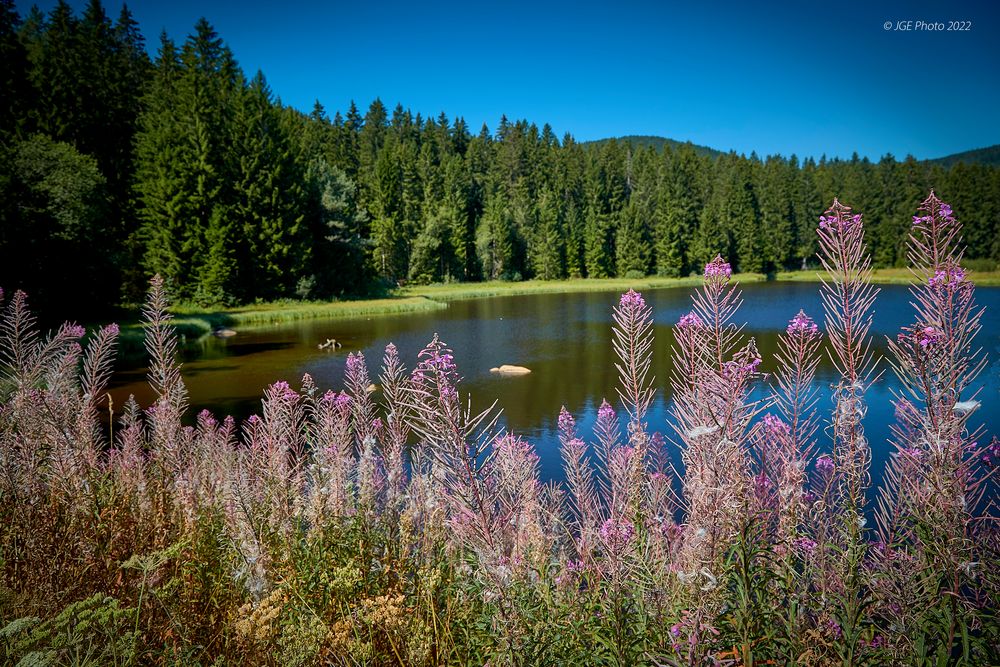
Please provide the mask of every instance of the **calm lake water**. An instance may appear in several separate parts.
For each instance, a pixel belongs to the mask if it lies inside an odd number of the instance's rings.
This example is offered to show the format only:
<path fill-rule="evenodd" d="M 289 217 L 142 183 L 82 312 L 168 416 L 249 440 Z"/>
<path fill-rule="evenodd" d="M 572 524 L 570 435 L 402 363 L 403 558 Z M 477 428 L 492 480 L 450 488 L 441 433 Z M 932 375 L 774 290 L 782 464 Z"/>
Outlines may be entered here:
<path fill-rule="evenodd" d="M 341 389 L 347 353 L 364 351 L 370 374 L 377 375 L 385 345 L 394 342 L 408 368 L 435 332 L 452 348 L 474 405 L 484 409 L 496 398 L 507 426 L 536 445 L 544 479 L 562 478 L 556 431 L 558 411 L 565 404 L 587 434 L 603 397 L 614 404 L 616 376 L 611 342 L 612 310 L 619 293 L 603 292 L 579 294 L 546 294 L 451 301 L 447 310 L 347 320 L 307 321 L 240 333 L 233 338 L 207 340 L 200 351 L 187 355 L 183 375 L 190 394 L 191 417 L 203 409 L 244 418 L 259 411 L 263 388 L 280 379 L 297 387 L 304 373 L 310 373 L 321 389 Z M 822 324 L 819 285 L 803 283 L 758 283 L 744 286 L 744 302 L 736 320 L 746 322 L 745 335 L 755 337 L 763 358 L 762 371 L 773 371 L 778 334 L 801 307 Z M 650 428 L 671 435 L 664 397 L 670 370 L 671 327 L 690 306 L 691 287 L 651 290 L 644 294 L 655 314 L 654 369 L 658 396 L 649 416 Z M 977 303 L 987 307 L 979 340 L 990 361 L 980 380 L 982 405 L 970 424 L 985 424 L 989 436 L 1000 433 L 1000 288 L 978 288 Z M 873 451 L 873 474 L 878 479 L 890 447 L 887 441 L 893 414 L 890 390 L 896 379 L 885 361 L 881 381 L 868 392 L 869 411 L 865 423 Z M 914 318 L 906 286 L 883 286 L 876 307 L 873 330 L 879 357 L 885 348 L 883 339 Z M 133 392 L 144 407 L 153 399 L 140 367 L 117 372 L 111 389 L 117 407 Z M 818 370 L 816 385 L 821 389 L 820 411 L 828 411 L 833 368 L 825 358 Z M 533 373 L 518 377 L 498 377 L 488 369 L 506 363 L 528 366 Z M 334 352 L 317 350 L 317 344 L 329 338 L 343 342 L 343 348 Z M 828 446 L 822 430 L 819 435 L 821 448 Z"/>

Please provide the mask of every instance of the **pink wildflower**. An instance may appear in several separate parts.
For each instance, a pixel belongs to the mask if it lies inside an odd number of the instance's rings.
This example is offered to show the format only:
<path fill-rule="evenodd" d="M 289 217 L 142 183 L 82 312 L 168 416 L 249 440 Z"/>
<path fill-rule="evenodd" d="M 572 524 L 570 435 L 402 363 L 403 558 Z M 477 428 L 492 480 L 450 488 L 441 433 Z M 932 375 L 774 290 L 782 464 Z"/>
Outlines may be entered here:
<path fill-rule="evenodd" d="M 789 335 L 793 335 L 797 334 L 801 335 L 812 336 L 818 334 L 818 328 L 815 323 L 804 311 L 800 310 L 798 314 L 790 320 L 786 330 Z"/>
<path fill-rule="evenodd" d="M 723 259 L 721 255 L 717 255 L 710 263 L 706 264 L 704 271 L 704 276 L 706 279 L 715 278 L 720 278 L 727 280 L 731 277 L 732 273 L 731 265 Z"/>
<path fill-rule="evenodd" d="M 818 457 L 815 463 L 816 470 L 824 475 L 832 474 L 835 468 L 835 465 L 832 459 L 827 455 L 823 455 Z"/>
<path fill-rule="evenodd" d="M 627 308 L 643 309 L 647 306 L 642 294 L 631 289 L 620 297 L 620 306 Z"/>
<path fill-rule="evenodd" d="M 689 312 L 681 317 L 678 323 L 678 327 L 686 328 L 689 327 L 702 327 L 704 324 L 700 317 L 695 312 Z"/>

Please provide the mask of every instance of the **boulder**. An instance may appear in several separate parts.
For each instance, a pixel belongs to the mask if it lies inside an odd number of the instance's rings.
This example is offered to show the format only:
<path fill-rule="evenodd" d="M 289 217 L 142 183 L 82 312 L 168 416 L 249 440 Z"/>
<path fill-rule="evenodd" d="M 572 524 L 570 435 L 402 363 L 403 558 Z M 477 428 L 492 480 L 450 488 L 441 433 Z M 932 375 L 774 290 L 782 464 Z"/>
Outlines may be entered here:
<path fill-rule="evenodd" d="M 503 364 L 503 365 L 489 369 L 491 373 L 495 373 L 503 375 L 525 375 L 531 373 L 530 369 L 526 367 L 517 365 Z"/>

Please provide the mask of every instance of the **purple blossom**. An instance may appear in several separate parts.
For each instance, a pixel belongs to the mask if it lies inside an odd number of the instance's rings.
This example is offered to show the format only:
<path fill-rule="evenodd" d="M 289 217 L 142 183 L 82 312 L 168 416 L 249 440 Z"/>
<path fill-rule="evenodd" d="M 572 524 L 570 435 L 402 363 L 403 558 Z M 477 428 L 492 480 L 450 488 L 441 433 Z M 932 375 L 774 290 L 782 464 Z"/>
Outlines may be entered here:
<path fill-rule="evenodd" d="M 798 314 L 790 320 L 786 330 L 789 335 L 797 335 L 812 336 L 818 334 L 818 327 L 815 323 L 804 311 L 800 310 Z"/>
<path fill-rule="evenodd" d="M 931 288 L 937 289 L 955 286 L 964 282 L 966 278 L 965 270 L 959 266 L 951 266 L 936 271 L 934 275 L 929 279 L 928 284 Z"/>
<path fill-rule="evenodd" d="M 198 422 L 203 424 L 209 428 L 213 428 L 217 423 L 211 412 L 206 409 L 204 409 L 198 413 L 197 418 Z"/>
<path fill-rule="evenodd" d="M 601 405 L 598 410 L 598 420 L 602 422 L 613 422 L 616 418 L 616 413 L 610 404 L 605 400 L 603 400 Z"/>
<path fill-rule="evenodd" d="M 610 550 L 614 552 L 618 552 L 625 548 L 632 540 L 635 533 L 633 524 L 625 520 L 620 520 L 608 519 L 602 525 L 599 532 L 600 537 Z"/>
<path fill-rule="evenodd" d="M 927 326 L 918 331 L 916 339 L 921 348 L 925 349 L 937 343 L 940 339 L 940 332 L 932 326 Z"/>
<path fill-rule="evenodd" d="M 720 278 L 727 280 L 731 277 L 732 273 L 731 265 L 722 258 L 721 254 L 716 256 L 710 263 L 706 264 L 704 271 L 704 275 L 705 279 Z"/>
<path fill-rule="evenodd" d="M 983 450 L 982 460 L 984 464 L 990 467 L 995 467 L 1000 466 L 1000 438 L 994 437 L 990 444 Z"/>
<path fill-rule="evenodd" d="M 558 427 L 561 432 L 567 434 L 572 434 L 575 429 L 575 419 L 566 409 L 564 405 L 560 411 L 558 419 Z"/>
<path fill-rule="evenodd" d="M 765 414 L 762 421 L 764 430 L 769 436 L 780 439 L 788 436 L 790 432 L 790 426 L 776 415 L 770 414 Z"/>
<path fill-rule="evenodd" d="M 620 297 L 620 306 L 624 308 L 633 308 L 639 310 L 646 308 L 646 303 L 641 293 L 635 291 L 630 289 Z"/>
<path fill-rule="evenodd" d="M 586 450 L 586 445 L 584 441 L 578 438 L 573 438 L 567 441 L 566 446 L 568 449 L 572 450 L 581 454 Z"/>
<path fill-rule="evenodd" d="M 852 215 L 839 212 L 837 214 L 828 216 L 820 216 L 820 220 L 819 225 L 820 229 L 828 230 L 849 231 L 862 223 L 862 214 Z"/>
<path fill-rule="evenodd" d="M 759 497 L 766 497 L 774 487 L 774 484 L 771 480 L 765 473 L 762 472 L 754 477 L 755 494 Z"/>
<path fill-rule="evenodd" d="M 119 335 L 120 331 L 120 326 L 116 323 L 111 323 L 105 327 L 105 331 L 106 331 L 110 334 L 115 336 Z"/>
<path fill-rule="evenodd" d="M 793 543 L 794 548 L 803 553 L 811 555 L 815 550 L 818 544 L 813 540 L 806 537 L 801 537 L 794 540 Z"/>
<path fill-rule="evenodd" d="M 832 474 L 835 468 L 835 465 L 832 459 L 827 455 L 822 455 L 816 459 L 815 466 L 817 471 L 824 475 Z"/>
<path fill-rule="evenodd" d="M 366 372 L 365 362 L 363 354 L 359 352 L 360 353 L 350 353 L 347 359 L 346 366 L 348 374 L 358 374 Z"/>
<path fill-rule="evenodd" d="M 682 315 L 678 323 L 678 327 L 682 328 L 695 327 L 702 327 L 704 324 L 700 317 L 695 312 L 689 312 L 689 313 Z"/>
<path fill-rule="evenodd" d="M 293 402 L 299 399 L 299 395 L 296 391 L 292 389 L 286 381 L 277 381 L 269 388 L 268 393 L 275 397 L 279 398 L 288 402 Z"/>
<path fill-rule="evenodd" d="M 932 226 L 935 220 L 941 224 L 947 226 L 952 226 L 957 224 L 953 211 L 950 205 L 941 201 L 932 190 L 927 199 L 921 204 L 919 208 L 925 215 L 913 216 L 913 226 Z"/>
<path fill-rule="evenodd" d="M 67 326 L 66 330 L 67 334 L 73 337 L 78 338 L 82 337 L 86 334 L 84 327 L 76 324 L 72 324 Z"/>

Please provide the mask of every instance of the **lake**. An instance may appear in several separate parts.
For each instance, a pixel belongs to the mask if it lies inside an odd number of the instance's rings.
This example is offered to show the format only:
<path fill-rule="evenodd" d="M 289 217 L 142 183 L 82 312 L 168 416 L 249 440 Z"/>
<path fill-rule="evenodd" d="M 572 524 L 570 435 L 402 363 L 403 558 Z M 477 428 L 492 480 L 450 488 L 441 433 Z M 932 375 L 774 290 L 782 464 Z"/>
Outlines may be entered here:
<path fill-rule="evenodd" d="M 356 319 L 310 320 L 239 333 L 230 339 L 207 339 L 199 350 L 186 353 L 183 376 L 189 390 L 192 417 L 202 409 L 243 418 L 259 411 L 263 388 L 280 379 L 297 387 L 304 373 L 310 373 L 320 388 L 341 390 L 347 353 L 363 351 L 371 375 L 377 375 L 385 345 L 394 341 L 406 366 L 413 368 L 417 354 L 436 332 L 454 351 L 466 392 L 471 392 L 474 406 L 486 407 L 497 398 L 507 426 L 536 446 L 544 479 L 562 479 L 556 425 L 559 408 L 565 404 L 588 434 L 603 396 L 616 405 L 614 356 L 611 345 L 612 309 L 620 296 L 615 292 L 508 296 L 452 301 L 447 310 Z M 761 371 L 773 372 L 778 335 L 801 307 L 823 326 L 818 283 L 750 283 L 743 288 L 744 302 L 736 321 L 746 321 L 745 335 L 755 337 L 763 359 Z M 656 340 L 653 363 L 658 397 L 649 414 L 650 429 L 672 435 L 663 398 L 670 372 L 671 327 L 690 307 L 691 288 L 667 288 L 643 293 L 654 312 Z M 989 436 L 1000 433 L 1000 288 L 978 288 L 977 303 L 987 307 L 979 340 L 990 361 L 979 381 L 983 405 L 969 423 L 985 423 Z M 873 476 L 878 479 L 889 450 L 889 425 L 893 418 L 890 389 L 897 380 L 883 360 L 881 381 L 867 393 L 869 410 L 864 424 L 873 449 Z M 884 339 L 914 319 L 906 286 L 881 285 L 873 326 L 878 356 L 885 350 Z M 130 368 L 116 373 L 111 394 L 119 407 L 132 392 L 144 407 L 153 400 L 144 380 L 145 368 Z M 824 358 L 817 373 L 821 412 L 829 412 L 833 366 Z M 488 370 L 505 363 L 529 366 L 531 375 L 501 378 Z M 319 350 L 317 345 L 331 337 L 344 343 L 339 351 Z M 829 447 L 825 433 L 819 431 L 820 448 Z"/>

